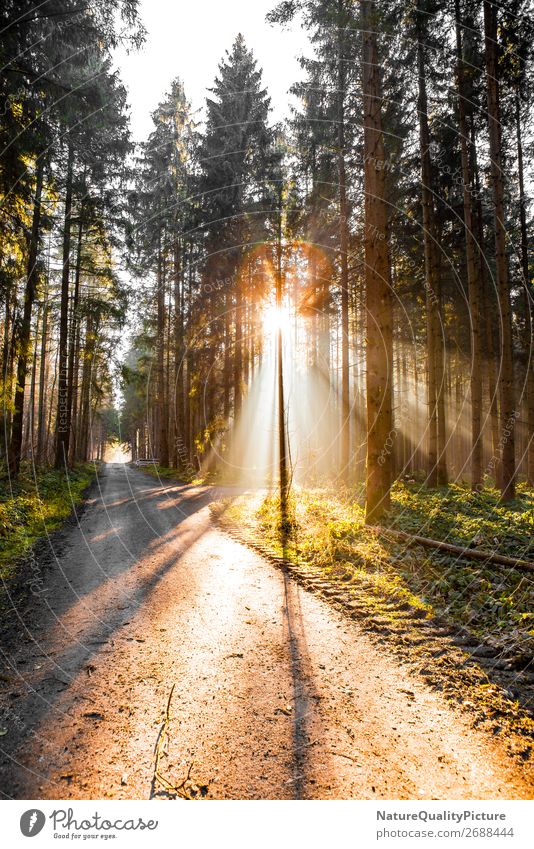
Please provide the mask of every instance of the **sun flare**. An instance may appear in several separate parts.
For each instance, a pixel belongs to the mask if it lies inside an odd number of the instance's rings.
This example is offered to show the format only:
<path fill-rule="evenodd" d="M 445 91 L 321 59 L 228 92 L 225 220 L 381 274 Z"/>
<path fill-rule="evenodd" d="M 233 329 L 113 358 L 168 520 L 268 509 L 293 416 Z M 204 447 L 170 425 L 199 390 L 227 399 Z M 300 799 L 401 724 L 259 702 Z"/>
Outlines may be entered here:
<path fill-rule="evenodd" d="M 263 311 L 262 320 L 263 330 L 266 337 L 274 337 L 280 329 L 284 335 L 290 330 L 291 322 L 290 314 L 288 308 L 284 306 L 278 306 L 274 303 L 268 303 Z"/>

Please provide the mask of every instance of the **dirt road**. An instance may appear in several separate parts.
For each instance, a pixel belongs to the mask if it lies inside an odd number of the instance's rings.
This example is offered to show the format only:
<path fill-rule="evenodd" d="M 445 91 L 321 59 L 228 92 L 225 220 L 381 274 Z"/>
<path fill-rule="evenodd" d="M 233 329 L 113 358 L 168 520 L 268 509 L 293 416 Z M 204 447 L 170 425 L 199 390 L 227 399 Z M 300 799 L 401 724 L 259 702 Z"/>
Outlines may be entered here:
<path fill-rule="evenodd" d="M 415 678 L 353 621 L 287 579 L 282 572 L 211 525 L 208 502 L 218 495 L 215 490 L 163 484 L 125 465 L 105 465 L 79 522 L 66 529 L 54 544 L 57 559 L 46 572 L 47 593 L 35 597 L 32 615 L 24 615 L 22 637 L 4 660 L 0 725 L 8 731 L 1 738 L 0 788 L 3 798 L 146 798 L 166 795 L 154 778 L 155 750 L 171 688 L 175 685 L 160 771 L 173 784 L 179 784 L 190 768 L 197 794 L 212 798 L 533 798 L 533 771 L 510 760 L 498 742 L 471 728 L 467 719 Z"/>

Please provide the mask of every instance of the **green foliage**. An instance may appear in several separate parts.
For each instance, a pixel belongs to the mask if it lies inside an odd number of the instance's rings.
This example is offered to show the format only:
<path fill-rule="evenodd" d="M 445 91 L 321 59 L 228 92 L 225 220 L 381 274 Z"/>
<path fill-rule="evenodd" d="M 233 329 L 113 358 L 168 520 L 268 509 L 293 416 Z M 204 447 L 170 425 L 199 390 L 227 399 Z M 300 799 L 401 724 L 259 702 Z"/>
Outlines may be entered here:
<path fill-rule="evenodd" d="M 79 394 L 79 403 L 68 404 L 73 409 L 72 432 L 78 431 L 75 460 L 90 456 L 89 434 L 92 415 L 109 402 L 113 356 L 125 318 L 127 292 L 116 271 L 116 250 L 121 244 L 131 145 L 126 91 L 114 69 L 113 49 L 120 44 L 140 45 L 144 31 L 137 21 L 138 0 L 96 0 L 87 5 L 73 0 L 49 0 L 38 7 L 26 0 L 10 0 L 0 5 L 2 75 L 0 81 L 2 163 L 0 167 L 0 294 L 2 326 L 0 397 L 2 404 L 2 457 L 9 451 L 12 476 L 16 475 L 19 456 L 28 456 L 26 440 L 21 444 L 20 420 L 29 414 L 20 404 L 14 410 L 14 397 L 23 398 L 31 348 L 37 357 L 41 347 L 39 334 L 47 334 L 41 350 L 49 356 L 59 325 L 59 382 L 52 373 L 48 385 L 39 388 L 39 405 L 44 427 L 36 457 L 40 464 L 50 452 L 56 421 L 42 412 L 44 395 L 53 411 L 61 382 L 69 364 L 67 381 Z M 58 297 L 58 258 L 73 284 Z M 14 411 L 13 427 L 6 413 Z M 15 374 L 21 389 L 15 394 Z M 76 273 L 69 275 L 68 260 Z"/>
<path fill-rule="evenodd" d="M 93 479 L 95 472 L 95 465 L 90 463 L 77 466 L 66 475 L 63 471 L 53 470 L 38 472 L 34 475 L 30 467 L 24 464 L 19 478 L 12 486 L 4 479 L 0 484 L 0 579 L 5 580 L 14 574 L 18 560 L 25 555 L 37 540 L 57 529 L 70 514 L 75 506 L 81 502 L 83 494 Z"/>
<path fill-rule="evenodd" d="M 465 625 L 481 638 L 494 640 L 497 645 L 518 647 L 524 652 L 534 650 L 534 589 L 531 576 L 522 572 L 486 562 L 459 559 L 437 551 L 422 553 L 416 569 L 407 568 L 401 573 L 420 595 L 460 624 Z M 518 487 L 518 497 L 511 503 L 501 503 L 497 489 L 488 489 L 476 494 L 466 486 L 456 485 L 432 491 L 398 483 L 394 489 L 389 525 L 400 530 L 467 547 L 473 546 L 485 550 L 523 559 L 534 560 L 534 493 L 524 485 Z"/>
<path fill-rule="evenodd" d="M 408 485 L 398 482 L 394 487 L 392 495 L 392 508 L 389 525 L 409 533 L 415 533 L 461 546 L 475 545 L 486 550 L 498 550 L 501 554 L 534 560 L 534 493 L 523 485 L 518 487 L 519 496 L 514 502 L 503 504 L 497 489 L 486 489 L 481 492 L 474 492 L 464 485 L 455 484 L 436 490 L 428 490 L 422 487 Z"/>
<path fill-rule="evenodd" d="M 119 442 L 121 439 L 121 432 L 119 415 L 119 411 L 113 407 L 106 407 L 98 414 L 104 430 L 107 442 Z"/>

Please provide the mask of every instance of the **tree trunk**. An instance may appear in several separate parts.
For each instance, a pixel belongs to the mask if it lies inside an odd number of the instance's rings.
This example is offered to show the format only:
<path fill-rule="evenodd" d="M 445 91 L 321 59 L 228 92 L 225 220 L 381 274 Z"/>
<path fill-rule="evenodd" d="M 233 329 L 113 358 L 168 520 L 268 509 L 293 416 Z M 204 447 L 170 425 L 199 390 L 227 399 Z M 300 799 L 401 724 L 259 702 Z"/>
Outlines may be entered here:
<path fill-rule="evenodd" d="M 158 262 L 157 301 L 157 375 L 158 397 L 158 438 L 157 455 L 161 466 L 168 467 L 169 463 L 167 420 L 167 409 L 165 387 L 165 370 L 164 365 L 165 343 L 165 262 L 162 252 L 160 243 Z"/>
<path fill-rule="evenodd" d="M 481 488 L 483 480 L 482 469 L 482 454 L 483 444 L 481 436 L 482 379 L 480 316 L 480 280 L 476 266 L 472 201 L 473 182 L 471 172 L 468 145 L 468 132 L 466 116 L 466 103 L 465 78 L 463 58 L 460 0 L 455 0 L 457 71 L 459 126 L 463 189 L 463 204 L 470 318 L 471 358 L 470 387 L 471 405 L 471 486 L 475 491 Z"/>
<path fill-rule="evenodd" d="M 69 432 L 72 431 L 72 435 L 69 439 L 70 457 L 75 460 L 76 444 L 76 437 L 75 424 L 73 420 L 73 410 L 74 396 L 77 391 L 75 384 L 74 376 L 77 371 L 76 345 L 78 337 L 78 315 L 81 266 L 83 223 L 83 201 L 80 206 L 78 222 L 78 232 L 74 289 L 72 302 L 68 361 L 68 379 L 67 400 L 69 427 Z"/>
<path fill-rule="evenodd" d="M 515 94 L 516 102 L 516 131 L 519 186 L 521 249 L 520 259 L 523 279 L 525 319 L 524 334 L 524 345 L 526 360 L 526 395 L 527 417 L 527 482 L 530 486 L 534 485 L 534 357 L 532 332 L 533 328 L 533 300 L 530 281 L 528 247 L 528 237 L 524 180 L 523 149 L 521 127 L 520 93 L 518 87 Z"/>
<path fill-rule="evenodd" d="M 9 414 L 12 374 L 11 361 L 12 361 L 10 340 L 11 326 L 11 314 L 12 284 L 8 281 L 6 285 L 5 294 L 5 303 L 2 354 L 1 389 L 2 389 L 1 399 L 0 422 L 1 436 L 0 449 L 0 456 L 8 456 L 10 435 Z"/>
<path fill-rule="evenodd" d="M 44 160 L 41 155 L 37 160 L 36 183 L 31 233 L 29 247 L 26 285 L 24 299 L 23 313 L 18 342 L 19 353 L 18 357 L 14 407 L 9 454 L 9 469 L 12 479 L 19 475 L 23 434 L 24 396 L 30 351 L 32 310 L 35 299 L 38 276 L 37 260 L 38 256 L 41 213 L 41 203 L 44 167 Z"/>
<path fill-rule="evenodd" d="M 435 248 L 436 262 L 436 301 L 437 329 L 435 340 L 436 388 L 437 420 L 437 447 L 438 451 L 437 466 L 437 479 L 438 485 L 448 485 L 448 473 L 446 457 L 447 441 L 446 416 L 446 401 L 445 342 L 445 335 L 443 327 L 442 295 L 441 278 L 441 268 L 442 256 L 438 246 L 441 242 L 441 233 L 437 227 L 437 236 Z"/>
<path fill-rule="evenodd" d="M 231 299 L 229 287 L 225 287 L 223 302 L 224 304 L 224 315 L 222 320 L 223 324 L 224 342 L 223 375 L 222 374 L 223 386 L 223 414 L 225 423 L 228 423 L 230 412 L 230 396 L 232 365 L 231 360 L 232 335 L 231 320 Z M 211 415 L 214 410 L 213 406 L 210 402 L 207 412 L 207 421 L 211 420 Z"/>
<path fill-rule="evenodd" d="M 35 327 L 35 339 L 33 345 L 32 363 L 28 407 L 26 413 L 24 427 L 24 435 L 21 454 L 28 454 L 32 462 L 35 463 L 35 411 L 36 389 L 36 378 L 37 356 L 38 347 L 37 342 L 39 338 L 41 319 L 41 306 L 38 305 Z"/>
<path fill-rule="evenodd" d="M 421 190 L 425 268 L 427 346 L 428 454 L 428 465 L 427 484 L 431 487 L 447 482 L 446 464 L 443 449 L 439 450 L 438 418 L 440 410 L 444 416 L 444 405 L 438 403 L 438 395 L 443 394 L 443 367 L 438 270 L 437 243 L 433 191 L 433 184 L 427 102 L 425 56 L 422 34 L 419 30 L 417 47 L 418 61 L 418 106 L 421 171 Z"/>
<path fill-rule="evenodd" d="M 80 344 L 80 324 L 78 320 L 76 324 L 76 335 L 74 349 L 74 354 L 72 376 L 72 397 L 71 420 L 71 442 L 70 449 L 71 463 L 76 463 L 79 459 L 79 453 L 78 436 L 79 430 L 78 426 L 79 410 L 79 366 Z"/>
<path fill-rule="evenodd" d="M 193 405 L 195 401 L 192 402 L 191 395 L 193 387 L 192 380 L 196 364 L 196 357 L 192 346 L 188 344 L 185 355 L 186 369 L 184 394 L 185 392 L 184 419 L 184 440 L 188 461 L 192 464 L 193 459 L 194 436 L 195 436 L 193 425 Z M 191 303 L 193 288 L 193 246 L 190 242 L 188 254 L 187 295 L 188 303 Z"/>
<path fill-rule="evenodd" d="M 484 13 L 488 124 L 490 148 L 490 168 L 493 193 L 496 273 L 501 327 L 500 350 L 501 359 L 499 380 L 500 412 L 501 494 L 504 501 L 512 500 L 515 496 L 515 426 L 517 415 L 515 408 L 510 289 L 508 261 L 506 250 L 506 236 L 504 202 L 504 185 L 502 165 L 502 146 L 500 116 L 499 73 L 497 34 L 497 7 L 489 0 L 484 0 Z"/>
<path fill-rule="evenodd" d="M 277 373 L 276 377 L 277 381 L 278 417 L 277 427 L 278 431 L 279 465 L 279 490 L 283 556 L 285 556 L 285 546 L 287 541 L 288 523 L 287 501 L 289 493 L 288 444 L 287 446 L 284 376 L 283 343 L 283 334 L 281 324 L 277 331 L 277 350 L 276 359 Z M 282 239 L 283 189 L 282 179 L 280 180 L 278 202 L 278 212 L 276 258 L 276 307 L 281 311 L 283 300 Z"/>
<path fill-rule="evenodd" d="M 69 143 L 68 151 L 63 239 L 62 270 L 60 318 L 58 393 L 57 420 L 56 425 L 56 450 L 55 465 L 57 469 L 68 465 L 70 426 L 68 404 L 68 321 L 69 299 L 71 227 L 73 162 L 74 157 L 72 144 Z"/>
<path fill-rule="evenodd" d="M 78 449 L 78 456 L 82 462 L 88 459 L 89 434 L 90 422 L 90 404 L 91 386 L 92 368 L 96 342 L 96 333 L 95 333 L 93 316 L 89 313 L 86 320 L 85 340 L 82 373 L 80 400 L 80 416 L 79 429 L 77 441 Z"/>
<path fill-rule="evenodd" d="M 183 336 L 184 332 L 183 299 L 183 274 L 181 258 L 181 246 L 178 237 L 176 237 L 174 247 L 173 271 L 174 279 L 174 386 L 174 462 L 176 469 L 186 465 L 184 434 L 184 357 Z"/>
<path fill-rule="evenodd" d="M 50 389 L 50 399 L 48 407 L 47 421 L 47 425 L 45 429 L 46 448 L 45 448 L 47 459 L 52 452 L 52 447 L 50 444 L 50 438 L 52 431 L 52 418 L 53 414 L 57 379 L 57 370 L 59 354 L 59 349 L 56 347 L 54 359 L 52 385 Z M 53 449 L 55 452 L 55 444 Z"/>
<path fill-rule="evenodd" d="M 392 439 L 392 384 L 390 370 L 392 366 L 392 311 L 387 231 L 387 207 L 385 197 L 385 155 L 381 115 L 382 95 L 376 33 L 369 0 L 363 0 L 361 5 L 363 40 L 362 70 L 364 138 L 365 247 L 366 315 L 367 354 L 366 373 L 367 405 L 367 467 L 366 490 L 366 522 L 371 524 L 379 520 L 390 505 L 392 454 L 388 440 Z"/>
<path fill-rule="evenodd" d="M 345 136 L 345 104 L 346 70 L 344 58 L 343 42 L 344 0 L 338 0 L 338 84 L 338 148 L 339 218 L 340 271 L 341 307 L 341 452 L 340 456 L 341 476 L 347 482 L 350 476 L 350 399 L 349 376 L 349 291 L 348 268 L 348 207 L 346 191 Z"/>
<path fill-rule="evenodd" d="M 241 410 L 242 400 L 243 364 L 243 301 L 241 288 L 242 284 L 242 280 L 239 276 L 236 283 L 235 310 L 235 342 L 234 365 L 234 421 L 236 421 Z"/>
<path fill-rule="evenodd" d="M 46 392 L 48 373 L 47 362 L 48 312 L 49 312 L 48 295 L 48 289 L 44 297 L 41 337 L 39 385 L 38 423 L 37 428 L 37 451 L 36 453 L 37 465 L 42 466 L 46 459 Z"/>
<path fill-rule="evenodd" d="M 476 219 L 478 248 L 476 256 L 481 288 L 481 299 L 483 306 L 486 374 L 488 388 L 492 443 L 491 467 L 487 472 L 493 472 L 497 487 L 500 479 L 499 442 L 499 425 L 498 392 L 497 382 L 499 369 L 496 362 L 494 338 L 496 334 L 494 319 L 495 312 L 492 292 L 489 289 L 485 253 L 484 248 L 485 244 L 479 172 L 477 158 L 476 141 L 474 121 L 471 121 L 471 148 L 473 164 L 475 194 L 476 198 Z"/>

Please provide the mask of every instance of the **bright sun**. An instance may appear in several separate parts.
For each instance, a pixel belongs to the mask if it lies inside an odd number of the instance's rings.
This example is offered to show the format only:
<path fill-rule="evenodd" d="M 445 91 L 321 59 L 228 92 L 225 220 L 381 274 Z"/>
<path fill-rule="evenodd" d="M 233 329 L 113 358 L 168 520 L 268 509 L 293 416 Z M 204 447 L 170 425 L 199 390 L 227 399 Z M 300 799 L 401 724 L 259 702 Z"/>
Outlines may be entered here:
<path fill-rule="evenodd" d="M 262 322 L 265 336 L 274 336 L 280 330 L 285 334 L 290 328 L 290 316 L 287 307 L 279 307 L 274 303 L 268 303 L 263 311 Z"/>

